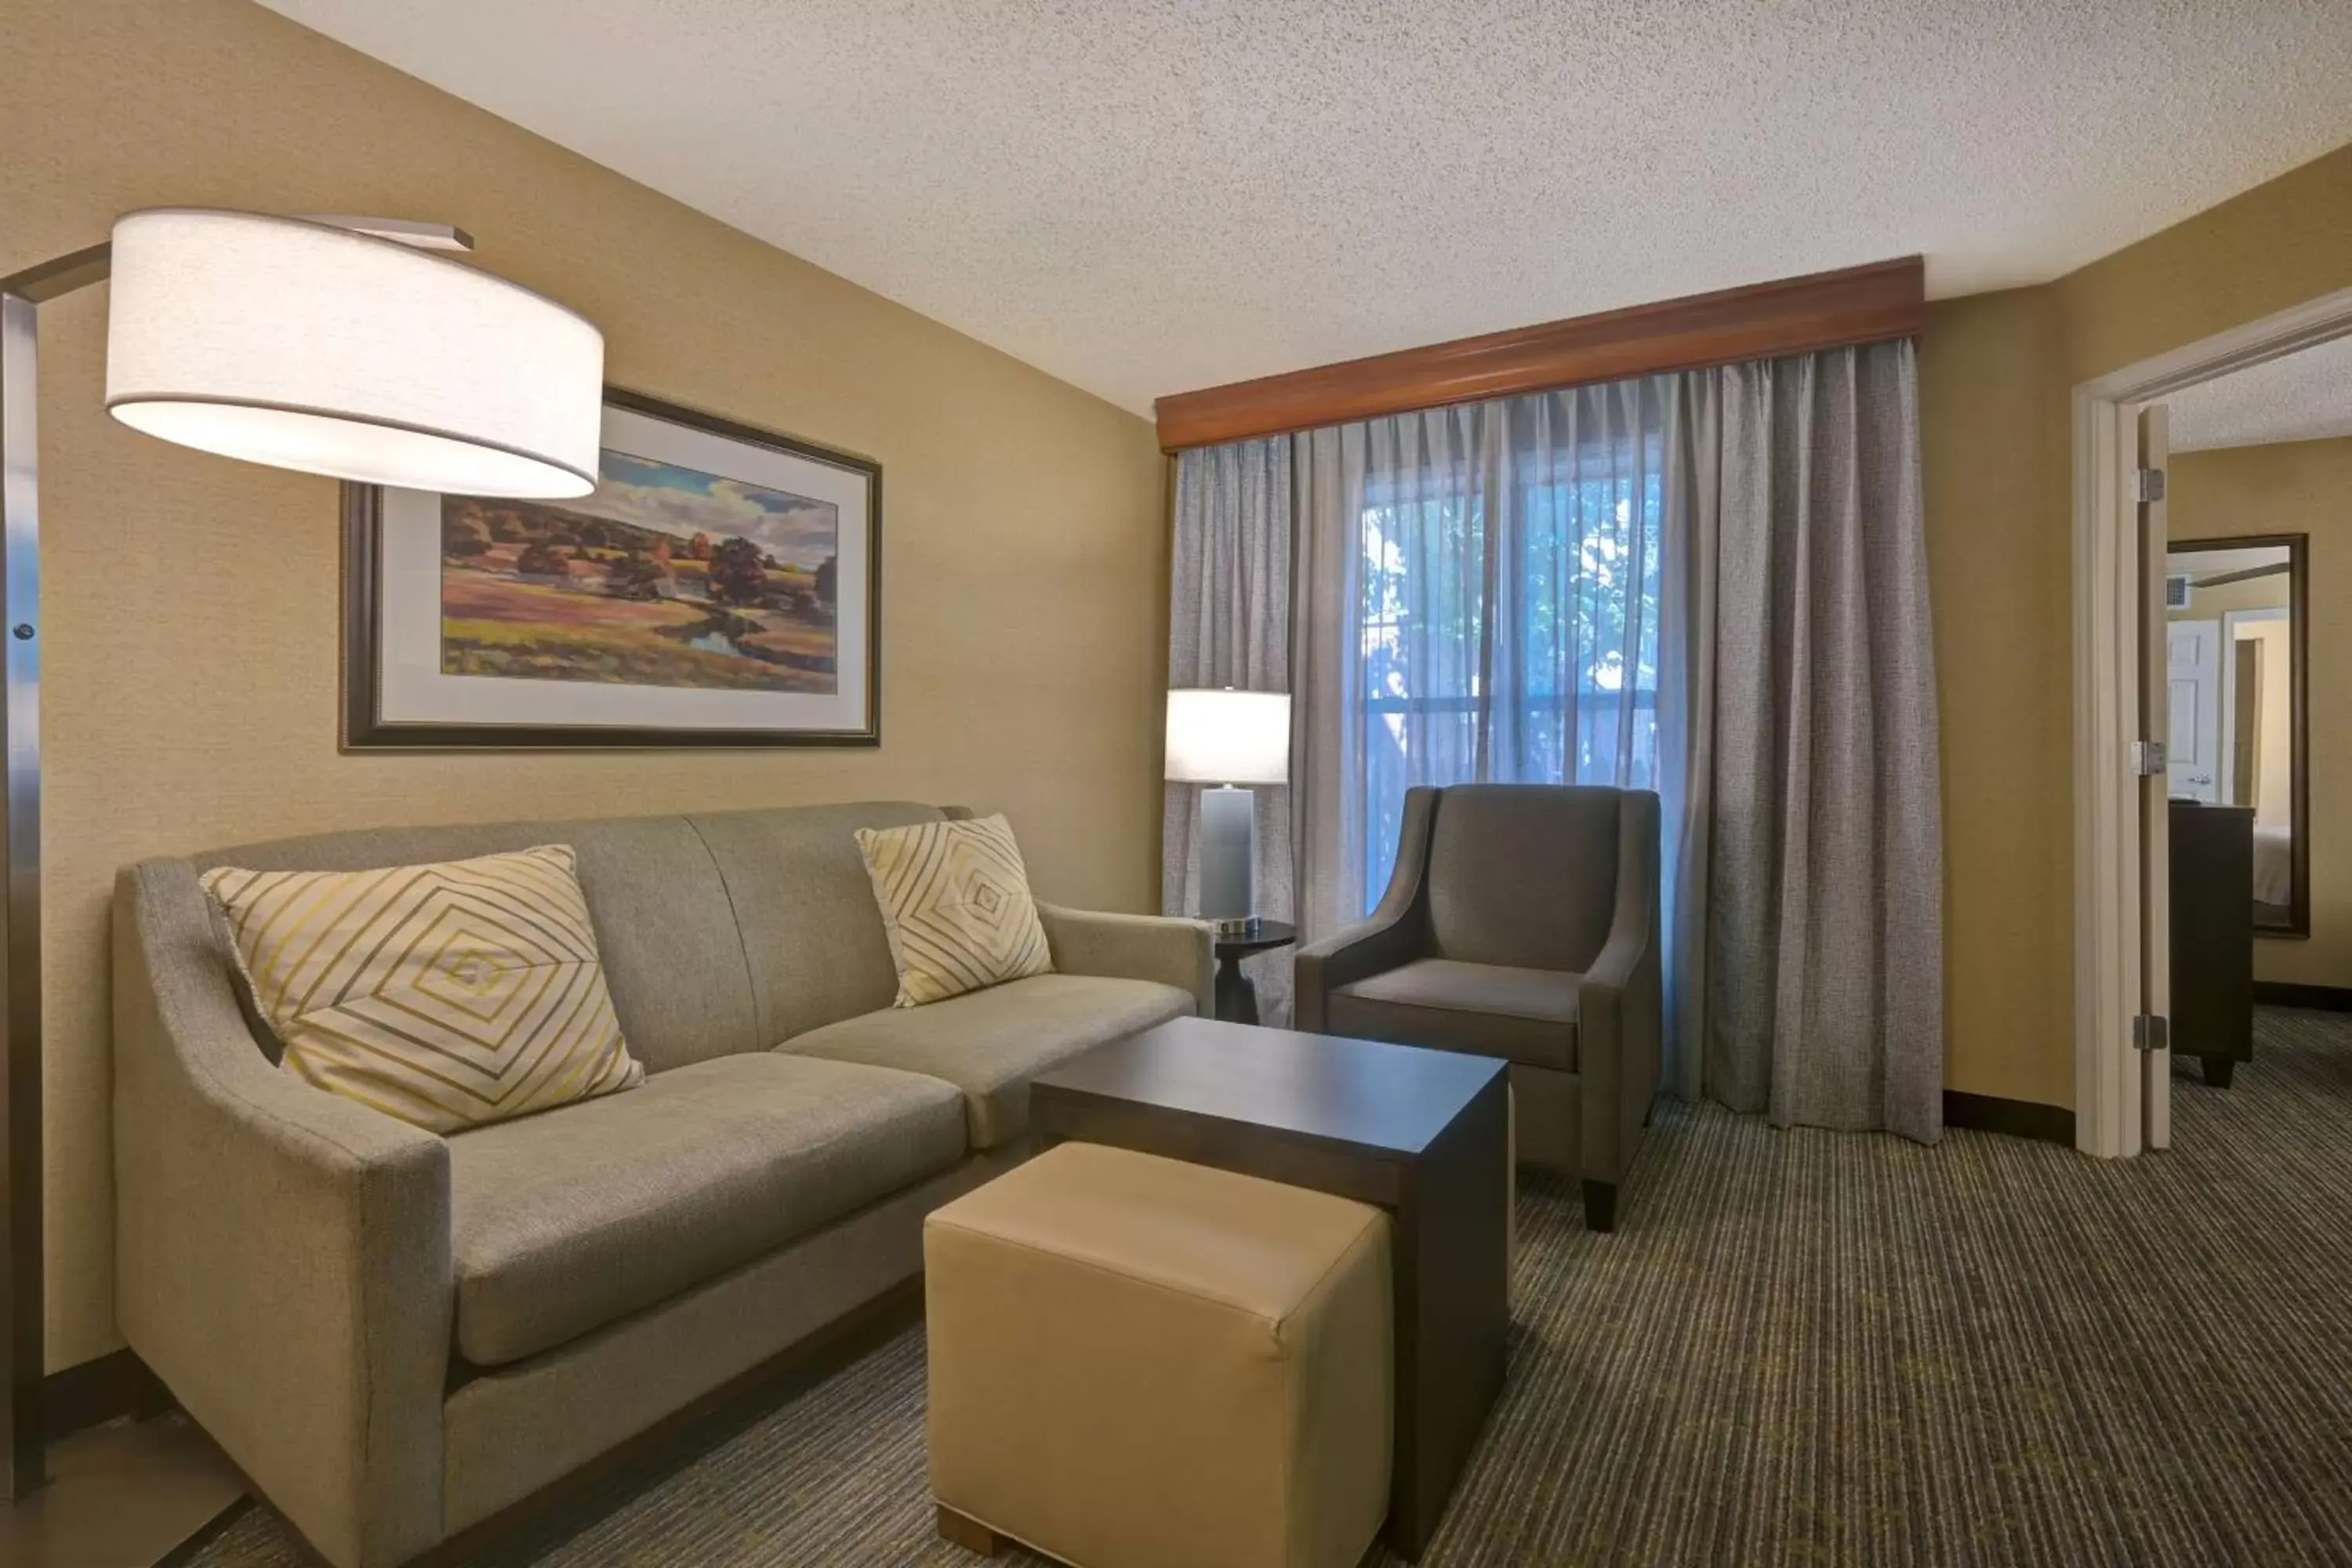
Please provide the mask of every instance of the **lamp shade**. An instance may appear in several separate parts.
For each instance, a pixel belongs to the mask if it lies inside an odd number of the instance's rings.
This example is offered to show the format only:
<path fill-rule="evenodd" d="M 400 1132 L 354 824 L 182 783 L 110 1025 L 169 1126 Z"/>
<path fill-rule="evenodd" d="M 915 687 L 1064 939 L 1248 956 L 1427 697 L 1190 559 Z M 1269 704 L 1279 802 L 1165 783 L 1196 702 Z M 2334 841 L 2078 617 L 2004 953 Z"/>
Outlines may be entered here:
<path fill-rule="evenodd" d="M 1225 784 L 1284 784 L 1287 781 L 1290 739 L 1290 695 L 1225 689 L 1172 689 L 1168 695 L 1165 776 L 1171 781 Z"/>
<path fill-rule="evenodd" d="M 125 215 L 113 228 L 106 403 L 121 422 L 170 441 L 246 460 L 369 483 L 495 497 L 564 497 L 588 494 L 596 485 L 602 411 L 603 337 L 587 320 L 541 296 L 461 262 L 322 223 L 224 211 L 156 208 Z"/>

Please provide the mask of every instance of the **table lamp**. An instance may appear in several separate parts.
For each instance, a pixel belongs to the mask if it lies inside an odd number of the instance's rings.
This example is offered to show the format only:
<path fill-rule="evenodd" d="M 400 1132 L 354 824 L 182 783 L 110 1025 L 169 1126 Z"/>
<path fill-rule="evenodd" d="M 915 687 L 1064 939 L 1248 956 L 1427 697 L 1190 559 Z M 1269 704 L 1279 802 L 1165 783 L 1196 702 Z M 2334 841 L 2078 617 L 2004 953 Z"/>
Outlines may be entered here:
<path fill-rule="evenodd" d="M 604 342 L 595 326 L 559 303 L 436 251 L 468 251 L 472 241 L 451 226 L 352 217 L 297 218 L 194 208 L 156 208 L 122 216 L 108 241 L 0 277 L 0 1495 L 21 1500 L 44 1479 L 41 1089 L 41 973 L 37 355 L 39 307 L 86 287 L 110 280 L 105 406 L 121 423 L 172 442 L 244 460 L 365 483 L 500 497 L 557 498 L 589 494 L 598 481 Z"/>
<path fill-rule="evenodd" d="M 1165 777 L 1171 782 L 1211 785 L 1201 794 L 1200 917 L 1213 921 L 1222 934 L 1249 933 L 1258 923 L 1255 904 L 1255 785 L 1287 783 L 1291 700 L 1288 694 L 1227 689 L 1178 689 L 1168 693 Z"/>

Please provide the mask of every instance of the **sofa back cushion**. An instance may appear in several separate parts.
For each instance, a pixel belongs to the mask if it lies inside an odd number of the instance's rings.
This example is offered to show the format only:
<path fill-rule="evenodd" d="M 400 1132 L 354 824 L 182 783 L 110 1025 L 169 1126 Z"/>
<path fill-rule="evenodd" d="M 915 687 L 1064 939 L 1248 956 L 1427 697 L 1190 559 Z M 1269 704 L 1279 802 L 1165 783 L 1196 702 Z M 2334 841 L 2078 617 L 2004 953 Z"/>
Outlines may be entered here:
<path fill-rule="evenodd" d="M 197 872 L 226 864 L 259 870 L 351 870 L 464 858 L 550 844 L 573 845 L 616 1014 L 632 1054 L 652 1073 L 735 1053 L 770 1049 L 793 1036 L 891 1005 L 898 986 L 887 935 L 855 835 L 860 827 L 885 828 L 940 820 L 949 813 L 921 803 L 874 802 L 676 816 L 367 829 L 236 846 L 190 857 Z"/>
<path fill-rule="evenodd" d="M 359 830 L 233 847 L 190 858 L 198 871 L 226 865 L 262 870 L 354 870 L 459 859 L 551 844 L 572 845 L 615 1013 L 631 1052 L 652 1073 L 732 1053 L 764 1048 L 736 918 L 711 848 L 683 816 L 656 816 L 564 822 L 534 822 Z M 845 832 L 843 836 L 853 866 L 858 857 Z"/>
<path fill-rule="evenodd" d="M 1602 786 L 1475 784 L 1446 787 L 1439 799 L 1431 843 L 1428 881 L 1432 941 L 1437 956 L 1460 962 L 1582 973 L 1608 939 L 1615 904 L 1621 791 Z"/>
<path fill-rule="evenodd" d="M 730 893 L 750 974 L 760 1048 L 772 1048 L 800 1034 L 858 1015 L 891 1007 L 898 984 L 887 930 L 856 836 L 860 828 L 881 829 L 943 820 L 939 807 L 911 803 L 877 802 L 699 815 L 688 820 L 709 846 Z"/>

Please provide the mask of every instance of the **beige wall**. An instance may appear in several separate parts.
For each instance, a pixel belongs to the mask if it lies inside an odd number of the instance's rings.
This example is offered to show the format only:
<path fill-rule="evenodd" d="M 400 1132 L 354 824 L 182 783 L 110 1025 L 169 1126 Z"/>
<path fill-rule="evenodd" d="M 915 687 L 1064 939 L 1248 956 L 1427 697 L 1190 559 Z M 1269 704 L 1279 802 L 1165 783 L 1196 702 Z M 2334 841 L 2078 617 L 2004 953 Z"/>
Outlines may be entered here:
<path fill-rule="evenodd" d="M 2054 1104 L 2071 1103 L 2073 1065 L 2061 1043 L 2071 1036 L 2071 543 L 2049 518 L 2050 468 L 2066 458 L 2058 442 L 2063 393 L 2055 379 L 2056 318 L 2048 290 L 2022 289 L 1934 304 L 1919 352 L 1923 483 L 1941 719 L 1945 828 L 1948 1087 L 1969 1092 Z"/>
<path fill-rule="evenodd" d="M 240 0 L 75 0 L 0 5 L 0 272 L 94 241 L 121 210 L 162 203 L 377 214 L 454 222 L 477 235 L 483 264 L 578 307 L 606 331 L 611 379 L 637 390 L 876 457 L 886 468 L 883 745 L 878 751 L 421 756 L 338 755 L 336 487 L 171 448 L 117 426 L 100 413 L 102 294 L 79 296 L 46 312 L 42 423 L 46 510 L 50 1363 L 63 1367 L 116 1344 L 111 1319 L 109 1073 L 103 945 L 110 874 L 133 858 L 256 837 L 370 823 L 657 811 L 880 796 L 959 801 L 1010 812 L 1042 890 L 1076 903 L 1142 910 L 1156 899 L 1158 697 L 1164 660 L 1164 469 L 1147 423 Z"/>
<path fill-rule="evenodd" d="M 2342 987 L 2352 986 L 2352 438 L 2178 453 L 2172 458 L 2167 522 L 2175 539 L 2206 539 L 2273 533 L 2307 533 L 2308 677 L 2311 895 L 2312 929 L 2310 940 L 2264 939 L 2256 943 L 2256 974 L 2259 979 Z M 2229 607 L 2215 600 L 2210 614 Z"/>
<path fill-rule="evenodd" d="M 2293 799 L 2294 737 L 2292 692 L 2294 681 L 2293 635 L 2288 621 L 2270 620 L 2240 624 L 2234 630 L 2234 658 L 2254 660 L 2255 711 L 2251 724 L 2254 776 L 2247 803 L 2254 806 L 2256 826 L 2291 830 L 2294 821 Z M 2281 961 L 2297 956 L 2274 940 L 2267 947 L 2257 945 L 2254 973 L 2260 979 L 2291 979 Z"/>
<path fill-rule="evenodd" d="M 2346 146 L 2064 277 L 2051 286 L 2057 297 L 2063 380 L 2067 387 L 2352 285 L 2352 146 Z"/>
<path fill-rule="evenodd" d="M 1939 672 L 1946 795 L 1948 1083 L 1955 1089 L 2070 1106 L 2073 1102 L 2071 389 L 2083 381 L 2352 284 L 2352 148 L 2347 146 L 2043 287 L 1933 305 L 1920 355 L 1923 464 Z"/>

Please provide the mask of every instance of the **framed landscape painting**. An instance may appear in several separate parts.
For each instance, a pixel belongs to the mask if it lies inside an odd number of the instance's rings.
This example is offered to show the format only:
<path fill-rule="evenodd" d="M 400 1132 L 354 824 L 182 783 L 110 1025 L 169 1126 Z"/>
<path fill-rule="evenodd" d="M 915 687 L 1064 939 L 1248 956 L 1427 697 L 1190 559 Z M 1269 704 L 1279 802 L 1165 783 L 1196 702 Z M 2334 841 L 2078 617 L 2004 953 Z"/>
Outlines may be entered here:
<path fill-rule="evenodd" d="M 578 500 L 530 501 L 345 486 L 344 741 L 348 748 L 877 745 L 880 472 L 877 463 L 608 388 L 598 489 Z"/>

